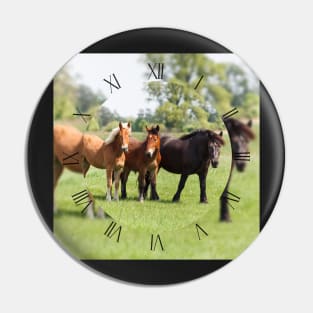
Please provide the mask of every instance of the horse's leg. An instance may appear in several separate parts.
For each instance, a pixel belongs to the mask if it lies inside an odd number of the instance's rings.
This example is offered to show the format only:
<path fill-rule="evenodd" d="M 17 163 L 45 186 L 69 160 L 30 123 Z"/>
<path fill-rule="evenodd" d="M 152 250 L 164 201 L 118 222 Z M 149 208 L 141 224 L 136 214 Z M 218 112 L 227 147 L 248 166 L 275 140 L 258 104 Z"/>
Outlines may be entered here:
<path fill-rule="evenodd" d="M 206 187 L 206 183 L 207 171 L 204 173 L 202 173 L 198 174 L 199 178 L 200 188 L 200 203 L 207 203 Z"/>
<path fill-rule="evenodd" d="M 228 182 L 223 192 L 221 197 L 220 198 L 220 221 L 223 222 L 229 222 L 231 221 L 230 216 L 228 202 L 227 196 L 228 192 L 228 187 L 229 185 Z"/>
<path fill-rule="evenodd" d="M 183 189 L 185 185 L 186 181 L 188 177 L 188 175 L 186 174 L 182 174 L 180 178 L 180 179 L 179 183 L 178 188 L 172 200 L 174 202 L 178 202 L 180 200 L 180 196 L 181 192 Z"/>
<path fill-rule="evenodd" d="M 124 167 L 123 172 L 121 174 L 121 197 L 122 199 L 126 199 L 127 198 L 127 194 L 126 187 L 127 182 L 130 171 L 129 169 Z"/>
<path fill-rule="evenodd" d="M 59 179 L 63 171 L 63 166 L 55 157 L 54 162 L 54 191 L 55 193 L 56 186 Z M 57 208 L 55 204 L 55 200 L 54 199 L 54 204 L 53 209 L 55 213 L 57 212 Z"/>
<path fill-rule="evenodd" d="M 111 197 L 112 183 L 112 176 L 113 170 L 111 169 L 106 169 L 107 181 L 107 188 L 106 199 L 107 201 L 111 201 Z"/>
<path fill-rule="evenodd" d="M 229 186 L 232 176 L 234 168 L 234 163 L 233 161 L 227 184 L 220 198 L 220 221 L 223 222 L 231 222 L 231 220 L 229 210 L 228 200 L 227 198 L 228 194 Z"/>
<path fill-rule="evenodd" d="M 81 163 L 82 171 L 84 178 L 85 178 L 88 171 L 90 167 L 90 165 L 88 161 L 84 158 L 83 158 Z"/>
<path fill-rule="evenodd" d="M 153 173 L 152 171 L 152 176 L 150 173 L 151 188 L 151 192 L 150 199 L 153 200 L 159 200 L 159 197 L 156 190 L 156 186 L 157 172 L 158 174 L 157 168 Z"/>
<path fill-rule="evenodd" d="M 145 200 L 148 192 L 148 190 L 150 183 L 151 179 L 150 178 L 150 172 L 147 172 L 145 176 L 145 183 L 144 192 L 144 196 Z"/>
<path fill-rule="evenodd" d="M 139 201 L 142 202 L 144 201 L 144 195 L 145 181 L 145 177 L 147 172 L 146 170 L 143 170 L 139 171 L 138 181 L 139 185 Z"/>
<path fill-rule="evenodd" d="M 114 183 L 115 187 L 114 200 L 118 201 L 119 199 L 119 185 L 122 169 L 117 169 L 119 170 L 114 170 Z"/>

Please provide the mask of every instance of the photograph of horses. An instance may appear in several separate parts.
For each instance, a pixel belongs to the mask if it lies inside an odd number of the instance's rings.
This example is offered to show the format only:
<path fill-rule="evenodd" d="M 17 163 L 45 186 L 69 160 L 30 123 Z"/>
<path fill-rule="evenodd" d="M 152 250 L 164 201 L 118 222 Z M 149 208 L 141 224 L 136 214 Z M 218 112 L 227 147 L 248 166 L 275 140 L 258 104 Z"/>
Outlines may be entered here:
<path fill-rule="evenodd" d="M 259 233 L 260 200 L 259 196 L 260 180 L 259 81 L 243 61 L 233 54 L 78 54 L 56 74 L 53 84 L 54 91 L 53 124 L 54 216 L 53 224 L 55 237 L 77 258 L 95 260 L 138 259 L 233 259 L 246 249 Z"/>

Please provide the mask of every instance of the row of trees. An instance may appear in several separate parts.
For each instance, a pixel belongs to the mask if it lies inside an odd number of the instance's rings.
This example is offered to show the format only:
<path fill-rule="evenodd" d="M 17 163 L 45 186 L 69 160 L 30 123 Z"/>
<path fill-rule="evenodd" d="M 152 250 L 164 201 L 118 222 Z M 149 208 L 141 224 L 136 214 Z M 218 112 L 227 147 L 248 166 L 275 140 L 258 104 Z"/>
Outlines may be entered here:
<path fill-rule="evenodd" d="M 251 118 L 258 116 L 259 102 L 258 83 L 249 77 L 241 67 L 232 63 L 217 63 L 202 54 L 147 54 L 140 61 L 146 64 L 164 63 L 163 80 L 149 80 L 145 88 L 147 96 L 147 102 L 154 102 L 155 112 L 148 108 L 140 109 L 136 117 L 131 118 L 132 126 L 135 131 L 141 131 L 146 124 L 161 124 L 162 129 L 182 131 L 188 131 L 199 128 L 210 128 L 211 123 L 221 123 L 220 116 L 235 107 L 239 110 L 242 117 Z M 56 78 L 54 82 L 54 119 L 66 119 L 72 116 L 73 112 L 79 111 L 90 114 L 94 117 L 89 123 L 89 129 L 96 130 L 103 127 L 109 130 L 116 125 L 118 120 L 125 120 L 127 117 L 121 117 L 117 112 L 109 110 L 105 105 L 106 98 L 100 91 L 95 92 L 89 87 L 83 84 L 76 84 L 77 79 L 72 77 L 67 69 L 63 69 Z M 144 77 L 152 76 L 148 66 Z"/>

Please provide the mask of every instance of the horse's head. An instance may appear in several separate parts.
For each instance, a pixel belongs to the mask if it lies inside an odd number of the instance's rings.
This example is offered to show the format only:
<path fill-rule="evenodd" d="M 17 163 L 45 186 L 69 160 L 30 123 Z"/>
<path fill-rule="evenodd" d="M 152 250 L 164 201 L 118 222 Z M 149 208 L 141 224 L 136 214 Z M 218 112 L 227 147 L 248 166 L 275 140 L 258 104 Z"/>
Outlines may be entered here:
<path fill-rule="evenodd" d="M 208 157 L 211 163 L 213 168 L 217 168 L 218 167 L 220 152 L 220 147 L 224 145 L 224 141 L 222 137 L 223 136 L 223 132 L 222 131 L 218 134 L 217 134 L 214 132 L 208 130 L 208 139 L 209 137 L 208 144 Z"/>
<path fill-rule="evenodd" d="M 228 129 L 230 136 L 233 154 L 244 153 L 249 151 L 249 143 L 255 136 L 251 129 L 252 125 L 252 121 L 250 119 L 246 124 L 236 119 L 231 118 L 226 120 L 227 129 Z M 244 171 L 246 166 L 246 161 L 238 159 L 234 161 L 237 169 L 240 172 Z"/>
<path fill-rule="evenodd" d="M 160 150 L 160 140 L 159 131 L 160 129 L 158 124 L 156 127 L 153 127 L 149 128 L 146 126 L 147 135 L 146 142 L 145 154 L 149 157 L 150 157 L 151 159 L 154 154 L 156 152 Z"/>
<path fill-rule="evenodd" d="M 126 125 L 126 123 L 121 123 L 120 121 L 119 126 L 119 142 L 121 146 L 121 149 L 125 152 L 129 151 L 128 150 L 129 138 L 129 136 L 131 132 L 131 126 L 129 121 Z"/>

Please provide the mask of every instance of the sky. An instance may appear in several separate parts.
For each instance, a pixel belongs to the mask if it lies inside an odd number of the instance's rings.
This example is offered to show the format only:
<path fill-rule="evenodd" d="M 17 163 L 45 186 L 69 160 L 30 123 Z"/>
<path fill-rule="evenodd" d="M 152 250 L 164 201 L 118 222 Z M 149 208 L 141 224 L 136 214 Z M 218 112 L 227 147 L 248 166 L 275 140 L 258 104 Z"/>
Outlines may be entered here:
<path fill-rule="evenodd" d="M 148 80 L 144 74 L 147 70 L 147 65 L 140 61 L 144 55 L 142 54 L 115 54 L 79 54 L 75 56 L 67 63 L 67 67 L 77 80 L 78 83 L 82 83 L 88 86 L 95 91 L 99 90 L 105 95 L 107 99 L 104 104 L 107 107 L 112 111 L 116 111 L 122 116 L 136 116 L 140 108 L 148 108 L 155 109 L 155 104 L 146 100 L 147 95 L 143 90 L 145 84 Z M 242 67 L 247 73 L 252 80 L 255 79 L 255 75 L 243 61 L 239 57 L 234 54 L 207 54 L 207 56 L 217 62 L 232 62 Z M 112 94 L 110 86 L 104 79 L 109 80 L 111 74 L 111 82 L 116 84 L 112 75 L 114 73 L 121 87 L 119 90 L 112 88 Z"/>

